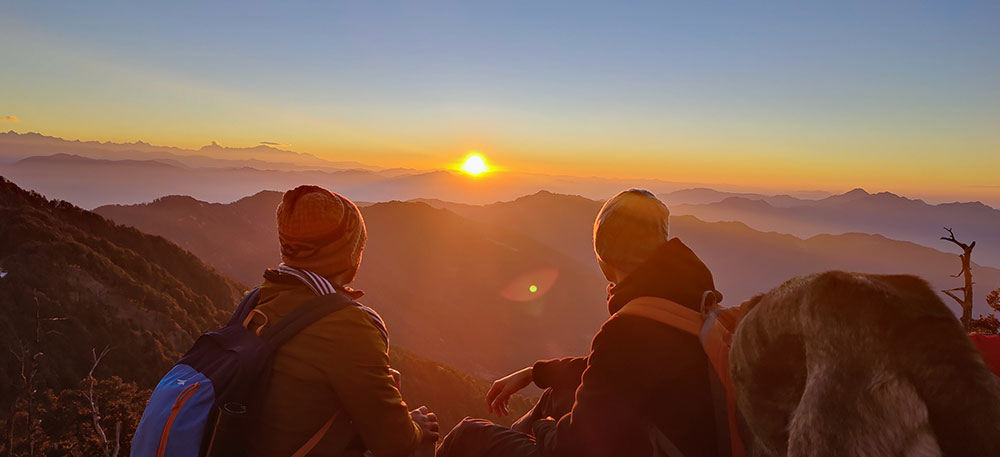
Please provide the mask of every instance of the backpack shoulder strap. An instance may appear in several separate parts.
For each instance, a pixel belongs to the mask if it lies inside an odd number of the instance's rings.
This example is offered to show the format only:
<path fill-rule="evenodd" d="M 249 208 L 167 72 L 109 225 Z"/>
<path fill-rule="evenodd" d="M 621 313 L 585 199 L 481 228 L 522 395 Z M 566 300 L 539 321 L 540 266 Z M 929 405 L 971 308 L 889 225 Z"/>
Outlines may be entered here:
<path fill-rule="evenodd" d="M 305 457 L 322 439 L 329 430 L 338 416 L 339 412 L 330 417 L 327 421 L 316 433 L 293 454 L 292 457 Z"/>
<path fill-rule="evenodd" d="M 340 293 L 331 293 L 317 296 L 300 306 L 271 326 L 266 327 L 260 336 L 266 341 L 271 351 L 275 350 L 305 328 L 332 313 L 348 307 L 358 305 L 355 301 Z M 329 430 L 338 416 L 340 411 L 334 413 L 310 439 L 305 442 L 291 457 L 304 457 L 319 443 Z"/>
<path fill-rule="evenodd" d="M 716 436 L 719 455 L 724 456 L 741 457 L 745 456 L 745 449 L 737 427 L 736 408 L 728 366 L 728 354 L 733 331 L 739 318 L 739 313 L 718 307 L 713 302 L 702 306 L 702 312 L 696 311 L 669 300 L 656 297 L 640 297 L 626 304 L 618 313 L 643 317 L 663 323 L 699 338 L 709 362 L 708 375 L 712 393 L 717 431 Z M 679 452 L 665 436 L 655 436 L 653 447 L 671 457 Z"/>
<path fill-rule="evenodd" d="M 340 293 L 335 293 L 318 296 L 308 301 L 291 312 L 273 325 L 266 328 L 261 335 L 273 349 L 280 346 L 293 336 L 325 316 L 357 303 Z"/>
<path fill-rule="evenodd" d="M 657 297 L 639 297 L 627 303 L 617 314 L 626 315 L 633 315 L 647 318 L 663 323 L 692 335 L 699 336 L 702 330 L 703 318 L 699 312 L 688 308 L 673 301 Z"/>
<path fill-rule="evenodd" d="M 243 297 L 232 315 L 226 324 L 226 326 L 241 325 L 249 315 L 252 310 L 256 307 L 259 301 L 260 291 L 260 287 L 256 287 L 249 292 Z"/>

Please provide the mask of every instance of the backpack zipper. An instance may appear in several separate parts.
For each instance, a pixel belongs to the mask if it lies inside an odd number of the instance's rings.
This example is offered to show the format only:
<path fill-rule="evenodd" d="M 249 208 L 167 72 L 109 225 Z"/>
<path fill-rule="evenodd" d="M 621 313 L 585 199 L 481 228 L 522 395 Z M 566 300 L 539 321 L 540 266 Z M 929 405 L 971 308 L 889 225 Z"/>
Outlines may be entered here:
<path fill-rule="evenodd" d="M 171 412 L 164 426 L 159 443 L 156 457 L 164 457 L 165 455 L 167 442 L 173 422 L 185 404 L 198 389 L 200 385 L 200 381 L 182 390 L 171 409 Z"/>

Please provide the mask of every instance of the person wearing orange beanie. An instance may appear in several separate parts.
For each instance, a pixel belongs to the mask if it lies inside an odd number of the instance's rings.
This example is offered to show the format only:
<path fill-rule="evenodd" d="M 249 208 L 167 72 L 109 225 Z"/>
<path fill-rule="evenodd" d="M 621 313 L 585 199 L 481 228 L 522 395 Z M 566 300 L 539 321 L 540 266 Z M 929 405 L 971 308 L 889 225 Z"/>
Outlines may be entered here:
<path fill-rule="evenodd" d="M 260 419 L 248 439 L 252 456 L 289 456 L 316 435 L 322 437 L 307 455 L 316 456 L 360 457 L 368 454 L 403 457 L 433 449 L 438 433 L 437 418 L 424 407 L 409 412 L 398 388 L 397 373 L 389 367 L 388 333 L 380 316 L 371 308 L 358 304 L 329 314 L 294 336 L 275 352 L 270 385 L 262 400 Z M 318 186 L 300 186 L 285 193 L 276 213 L 282 265 L 265 272 L 258 305 L 246 327 L 257 331 L 279 320 L 318 295 L 340 293 L 357 300 L 364 293 L 348 287 L 358 273 L 367 238 L 364 220 L 358 207 L 348 198 Z"/>
<path fill-rule="evenodd" d="M 335 284 L 346 285 L 354 280 L 361 263 L 362 255 L 367 239 L 367 232 L 362 214 L 356 205 L 346 197 L 318 186 L 302 185 L 285 193 L 277 209 L 276 214 L 282 262 L 291 267 L 307 270 L 326 278 Z"/>

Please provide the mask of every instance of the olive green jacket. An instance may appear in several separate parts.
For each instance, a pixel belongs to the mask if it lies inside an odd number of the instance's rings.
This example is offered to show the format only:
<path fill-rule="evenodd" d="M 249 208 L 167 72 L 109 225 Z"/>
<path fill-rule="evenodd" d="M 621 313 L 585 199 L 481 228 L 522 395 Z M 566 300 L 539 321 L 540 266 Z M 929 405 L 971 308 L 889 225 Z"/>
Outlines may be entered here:
<path fill-rule="evenodd" d="M 387 344 L 371 315 L 362 308 L 351 306 L 328 315 L 293 337 L 276 352 L 273 364 L 273 376 L 263 402 L 260 421 L 250 439 L 252 455 L 274 457 L 290 456 L 317 432 L 333 415 L 338 414 L 332 426 L 309 456 L 360 456 L 367 447 L 378 457 L 404 456 L 414 451 L 421 441 L 421 429 L 414 423 L 390 374 Z M 268 276 L 261 288 L 258 309 L 265 315 L 267 324 L 276 322 L 299 306 L 315 297 L 312 291 L 297 279 L 286 276 Z M 257 314 L 248 326 L 253 329 L 264 323 L 265 319 Z"/>

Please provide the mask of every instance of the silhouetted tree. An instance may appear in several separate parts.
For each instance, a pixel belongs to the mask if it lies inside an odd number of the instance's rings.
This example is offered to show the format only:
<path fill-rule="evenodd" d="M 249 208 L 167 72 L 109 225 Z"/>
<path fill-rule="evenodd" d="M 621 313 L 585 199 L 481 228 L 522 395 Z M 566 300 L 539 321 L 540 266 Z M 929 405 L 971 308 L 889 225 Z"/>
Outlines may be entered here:
<path fill-rule="evenodd" d="M 972 331 L 976 333 L 987 334 L 994 335 L 1000 333 L 1000 320 L 992 313 L 985 316 L 981 315 L 972 321 Z M 1000 314 L 1000 287 L 988 294 L 986 299 L 988 306 L 996 312 Z"/>
<path fill-rule="evenodd" d="M 984 316 L 980 315 L 980 317 L 972 320 L 971 327 L 971 332 L 980 334 L 993 335 L 1000 333 L 1000 319 L 997 319 L 995 315 L 991 313 Z"/>
<path fill-rule="evenodd" d="M 957 240 L 951 228 L 944 227 L 949 234 L 947 237 L 941 237 L 942 240 L 949 241 L 960 247 L 964 251 L 960 255 L 962 270 L 951 277 L 964 277 L 964 286 L 941 291 L 960 304 L 962 311 L 961 322 L 967 331 L 972 331 L 973 285 L 973 275 L 971 265 L 971 257 L 973 250 L 976 245 L 975 240 L 970 244 L 966 244 Z M 963 295 L 960 299 L 954 292 L 962 291 Z"/>

